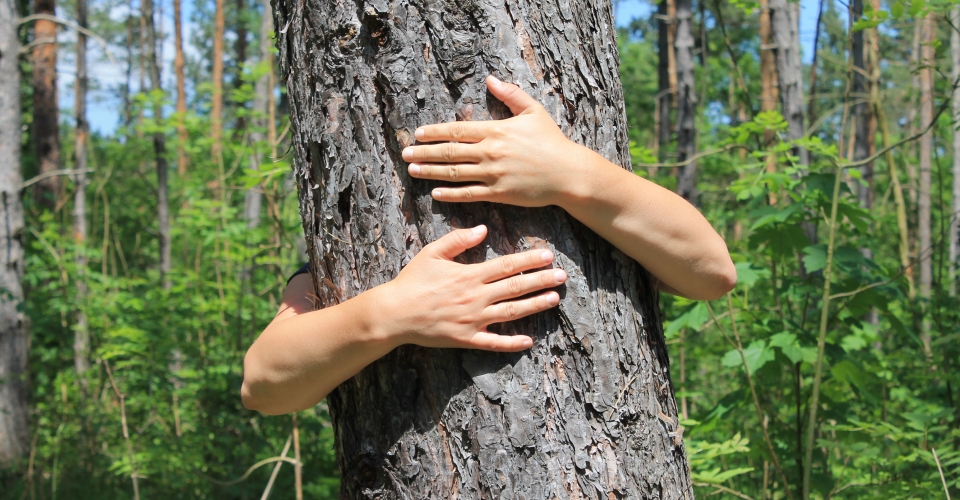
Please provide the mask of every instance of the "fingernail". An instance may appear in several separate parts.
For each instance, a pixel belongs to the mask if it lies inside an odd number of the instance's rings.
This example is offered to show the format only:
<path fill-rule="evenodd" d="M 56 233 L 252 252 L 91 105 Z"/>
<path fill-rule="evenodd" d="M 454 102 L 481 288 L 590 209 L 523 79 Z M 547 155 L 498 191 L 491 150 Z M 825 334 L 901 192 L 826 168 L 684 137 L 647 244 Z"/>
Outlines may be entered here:
<path fill-rule="evenodd" d="M 567 274 L 562 270 L 556 270 L 554 273 L 555 278 L 557 282 L 562 282 L 566 280 L 567 276 Z"/>
<path fill-rule="evenodd" d="M 431 195 L 434 197 L 432 198 L 439 199 L 441 196 L 441 192 L 439 189 L 435 189 L 433 191 L 432 189 Z"/>
<path fill-rule="evenodd" d="M 485 225 L 482 225 L 482 224 L 472 228 L 472 230 L 471 230 L 474 235 L 478 235 L 483 233 L 485 230 Z"/>
<path fill-rule="evenodd" d="M 533 340 L 528 338 L 522 342 L 522 346 L 525 348 L 530 348 L 533 344 Z"/>
<path fill-rule="evenodd" d="M 415 130 L 415 134 L 414 134 L 416 139 L 423 139 L 425 133 L 423 128 L 419 128 Z"/>
<path fill-rule="evenodd" d="M 413 155 L 413 148 L 409 147 L 406 147 L 402 152 L 402 157 L 406 160 L 408 160 L 412 159 Z"/>
<path fill-rule="evenodd" d="M 541 257 L 543 262 L 551 262 L 553 258 L 553 254 L 551 251 L 547 250 L 541 253 Z"/>
<path fill-rule="evenodd" d="M 555 293 L 551 293 L 546 297 L 547 303 L 551 306 L 555 306 L 558 304 L 560 300 L 559 295 Z"/>
<path fill-rule="evenodd" d="M 409 167 L 409 173 L 412 175 L 418 175 L 420 172 L 420 166 L 416 164 L 410 164 Z"/>

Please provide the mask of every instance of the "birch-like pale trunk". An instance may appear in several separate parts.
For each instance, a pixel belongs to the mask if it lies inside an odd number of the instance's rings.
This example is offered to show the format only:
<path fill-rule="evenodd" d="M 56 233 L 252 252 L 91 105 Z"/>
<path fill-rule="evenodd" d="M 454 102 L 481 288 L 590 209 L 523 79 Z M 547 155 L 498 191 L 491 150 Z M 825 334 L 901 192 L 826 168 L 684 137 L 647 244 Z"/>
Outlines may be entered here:
<path fill-rule="evenodd" d="M 86 315 L 83 308 L 88 289 L 86 279 L 87 260 L 86 255 L 87 225 L 86 220 L 87 152 L 88 126 L 86 112 L 88 79 L 86 50 L 87 36 L 78 31 L 76 50 L 75 107 L 74 153 L 75 185 L 73 216 L 74 240 L 76 247 L 75 263 L 78 271 L 78 277 L 74 284 L 76 302 L 81 305 L 75 316 L 74 337 L 74 366 L 81 383 L 85 388 L 86 382 L 85 373 L 89 368 L 90 337 Z M 77 25 L 87 29 L 87 0 L 76 0 Z"/>
<path fill-rule="evenodd" d="M 646 270 L 558 208 L 528 209 L 487 203 L 441 204 L 429 196 L 433 183 L 410 179 L 400 155 L 418 125 L 456 120 L 505 119 L 510 112 L 487 92 L 483 79 L 490 73 L 519 85 L 538 99 L 570 138 L 629 169 L 630 156 L 610 1 L 468 0 L 357 0 L 353 2 L 276 0 L 274 4 L 282 76 L 290 97 L 291 135 L 300 203 L 318 306 L 331 306 L 391 279 L 425 245 L 455 228 L 484 223 L 490 228 L 485 244 L 464 254 L 463 262 L 477 262 L 531 248 L 550 248 L 569 277 L 557 309 L 500 326 L 500 333 L 526 332 L 537 340 L 528 352 L 505 354 L 403 345 L 342 384 L 327 398 L 335 430 L 342 498 L 461 498 L 585 498 L 686 499 L 692 492 L 654 288 Z"/>
<path fill-rule="evenodd" d="M 791 140 L 802 138 L 805 134 L 804 121 L 804 93 L 802 81 L 802 67 L 800 55 L 799 30 L 799 2 L 784 0 L 770 0 L 772 38 L 776 60 L 778 81 L 783 115 L 788 124 L 786 139 Z M 801 164 L 808 164 L 808 152 L 801 147 L 794 152 L 798 155 Z"/>
<path fill-rule="evenodd" d="M 918 216 L 918 237 L 919 243 L 918 252 L 920 272 L 919 281 L 919 292 L 923 305 L 922 327 L 920 336 L 924 351 L 928 358 L 932 356 L 929 313 L 929 301 L 931 296 L 932 278 L 931 215 L 931 172 L 933 137 L 933 130 L 929 129 L 919 139 Z M 922 67 L 920 71 L 920 126 L 925 128 L 933 119 L 934 108 L 933 103 L 933 77 L 934 51 L 932 44 L 935 35 L 936 25 L 934 14 L 929 12 L 923 19 L 920 55 Z"/>
<path fill-rule="evenodd" d="M 266 139 L 265 132 L 268 128 L 270 98 L 273 91 L 271 83 L 272 77 L 272 56 L 270 49 L 273 44 L 271 37 L 273 30 L 273 13 L 269 0 L 264 0 L 263 5 L 264 10 L 261 20 L 259 31 L 259 65 L 266 64 L 270 69 L 259 76 L 255 84 L 255 92 L 253 106 L 254 117 L 250 137 L 252 145 L 249 161 L 249 168 L 256 171 L 263 162 L 263 153 L 266 149 L 263 144 Z M 260 185 L 252 187 L 246 191 L 245 196 L 244 215 L 248 229 L 258 227 L 260 221 L 263 193 Z"/>
<path fill-rule="evenodd" d="M 697 98 L 693 55 L 694 39 L 691 0 L 676 0 L 676 22 L 677 26 L 675 48 L 676 57 L 677 93 L 677 162 L 686 162 L 696 155 L 696 126 Z M 677 179 L 677 193 L 693 205 L 699 206 L 696 185 L 696 162 L 691 161 L 679 168 Z"/>
<path fill-rule="evenodd" d="M 0 295 L 0 466 L 15 465 L 26 456 L 29 450 L 28 395 L 27 363 L 28 359 L 28 330 L 22 309 L 23 293 L 21 282 L 24 270 L 23 230 L 24 221 L 20 192 L 22 180 L 20 166 L 21 142 L 20 71 L 18 57 L 20 46 L 18 32 L 19 17 L 15 0 L 0 0 L 0 125 L 0 196 L 0 246 L 0 288 L 5 292 Z"/>

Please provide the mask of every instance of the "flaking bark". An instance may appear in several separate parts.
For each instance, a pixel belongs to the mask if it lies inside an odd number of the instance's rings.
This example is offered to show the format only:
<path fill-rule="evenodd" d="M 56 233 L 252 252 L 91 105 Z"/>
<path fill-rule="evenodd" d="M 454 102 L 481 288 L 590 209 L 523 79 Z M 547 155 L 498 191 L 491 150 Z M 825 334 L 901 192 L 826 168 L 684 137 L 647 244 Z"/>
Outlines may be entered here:
<path fill-rule="evenodd" d="M 439 204 L 428 195 L 435 183 L 410 179 L 400 155 L 418 125 L 450 121 L 506 118 L 510 113 L 487 93 L 482 79 L 489 73 L 520 85 L 539 100 L 571 139 L 595 150 L 617 164 L 631 165 L 610 2 L 497 0 L 357 0 L 349 2 L 275 0 L 274 5 L 282 74 L 290 97 L 292 138 L 301 211 L 319 307 L 334 305 L 393 278 L 422 247 L 454 228 L 484 223 L 491 229 L 483 245 L 463 255 L 464 262 L 477 262 L 531 248 L 550 248 L 569 275 L 558 309 L 500 327 L 501 334 L 528 333 L 536 337 L 535 347 L 521 354 L 400 347 L 344 383 L 327 398 L 335 430 L 342 498 L 587 498 L 676 499 L 693 497 L 654 289 L 645 270 L 558 208 L 526 209 L 485 203 Z"/>

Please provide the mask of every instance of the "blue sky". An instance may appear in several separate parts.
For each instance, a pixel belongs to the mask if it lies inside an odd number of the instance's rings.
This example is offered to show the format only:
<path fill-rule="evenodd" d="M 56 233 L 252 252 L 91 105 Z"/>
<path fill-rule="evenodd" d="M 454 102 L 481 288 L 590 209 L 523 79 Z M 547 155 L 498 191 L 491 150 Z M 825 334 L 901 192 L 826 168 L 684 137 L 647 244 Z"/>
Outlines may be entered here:
<path fill-rule="evenodd" d="M 94 90 L 90 91 L 89 119 L 92 130 L 104 134 L 109 134 L 115 129 L 120 119 L 121 103 L 113 92 L 124 80 L 124 68 L 108 62 L 100 46 L 89 40 L 90 78 L 97 80 L 90 85 Z M 162 10 L 162 21 L 163 31 L 168 34 L 162 48 L 164 63 L 163 79 L 165 88 L 170 89 L 174 87 L 171 68 L 174 54 L 172 42 L 172 9 L 170 0 L 157 0 L 157 4 Z M 812 57 L 812 44 L 819 0 L 801 0 L 800 38 L 804 61 L 808 63 Z M 61 109 L 71 110 L 73 106 L 73 84 L 75 68 L 72 56 L 64 51 L 58 65 Z M 621 26 L 628 24 L 633 18 L 649 16 L 655 5 L 649 0 L 622 0 L 616 6 L 616 23 Z M 194 10 L 193 0 L 183 0 L 184 39 L 189 41 L 191 30 L 196 27 L 189 22 Z M 121 20 L 126 17 L 126 6 L 117 6 L 110 14 L 114 19 Z M 188 58 L 198 56 L 189 43 L 184 43 Z M 120 57 L 123 47 L 112 47 L 115 57 Z M 63 32 L 63 39 L 73 38 L 73 33 Z M 137 85 L 137 76 L 133 77 L 133 85 Z M 844 13 L 845 9 L 841 8 L 839 12 Z"/>

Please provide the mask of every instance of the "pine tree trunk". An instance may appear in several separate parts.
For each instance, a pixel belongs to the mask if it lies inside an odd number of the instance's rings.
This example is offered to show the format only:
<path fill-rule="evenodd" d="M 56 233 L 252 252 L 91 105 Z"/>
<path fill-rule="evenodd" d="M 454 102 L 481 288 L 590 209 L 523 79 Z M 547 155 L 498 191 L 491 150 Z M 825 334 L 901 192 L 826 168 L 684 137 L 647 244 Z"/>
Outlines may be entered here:
<path fill-rule="evenodd" d="M 780 94 L 783 115 L 788 124 L 786 138 L 791 140 L 802 138 L 805 132 L 804 123 L 804 100 L 802 80 L 802 68 L 800 56 L 799 29 L 799 3 L 786 0 L 770 0 L 772 34 L 774 42 Z M 794 153 L 799 156 L 801 164 L 808 164 L 808 154 L 805 149 L 800 148 Z"/>
<path fill-rule="evenodd" d="M 570 277 L 557 310 L 503 325 L 500 333 L 528 332 L 537 342 L 525 353 L 505 354 L 402 346 L 345 382 L 327 398 L 334 426 L 343 498 L 589 498 L 680 499 L 692 497 L 691 481 L 677 421 L 677 411 L 655 293 L 646 271 L 556 207 L 533 210 L 490 204 L 439 204 L 430 198 L 431 183 L 411 180 L 400 155 L 418 125 L 455 120 L 506 118 L 510 111 L 489 97 L 482 80 L 489 73 L 517 83 L 539 99 L 569 137 L 623 166 L 631 165 L 610 2 L 577 0 L 554 3 L 523 1 L 356 0 L 348 6 L 333 1 L 309 3 L 279 0 L 274 3 L 282 72 L 290 97 L 293 145 L 302 216 L 319 306 L 334 305 L 393 278 L 422 247 L 454 228 L 486 223 L 491 231 L 484 247 L 466 253 L 465 261 L 476 262 L 528 248 L 551 248 Z"/>
<path fill-rule="evenodd" d="M 948 219 L 949 223 L 949 291 L 952 297 L 957 295 L 957 279 L 960 274 L 960 131 L 955 128 L 952 134 L 953 155 L 952 170 L 952 204 L 951 215 Z M 951 54 L 952 58 L 951 77 L 952 83 L 960 79 L 960 34 L 955 29 L 951 29 Z M 952 110 L 955 120 L 960 120 L 960 88 L 953 90 Z M 955 27 L 960 21 L 960 7 L 954 7 L 951 11 L 951 19 Z"/>
<path fill-rule="evenodd" d="M 673 19 L 668 16 L 668 0 L 658 2 L 658 15 L 657 19 L 658 33 L 658 89 L 656 109 L 656 138 L 657 144 L 656 149 L 658 154 L 668 145 L 670 138 L 670 103 L 672 97 L 670 83 L 670 62 L 674 49 L 670 41 L 670 27 Z"/>
<path fill-rule="evenodd" d="M 212 154 L 214 161 L 220 161 L 222 143 L 222 118 L 223 98 L 222 94 L 223 78 L 223 61 L 224 53 L 223 49 L 224 27 L 224 0 L 215 0 L 215 13 L 212 70 L 213 87 L 211 109 L 211 137 L 213 142 L 212 149 Z"/>
<path fill-rule="evenodd" d="M 61 154 L 59 132 L 59 110 L 56 67 L 57 61 L 57 24 L 47 19 L 37 19 L 34 25 L 34 36 L 33 59 L 33 120 L 31 136 L 41 175 L 61 169 Z M 34 191 L 41 205 L 49 209 L 55 208 L 61 197 L 63 186 L 59 176 L 54 175 L 38 182 Z M 35 0 L 35 14 L 55 16 L 55 0 Z"/>
<path fill-rule="evenodd" d="M 675 46 L 676 50 L 678 122 L 677 157 L 678 162 L 689 161 L 696 153 L 696 125 L 697 97 L 695 84 L 693 50 L 695 42 L 693 34 L 691 0 L 676 0 L 676 9 L 677 31 Z M 693 205 L 698 206 L 696 183 L 696 162 L 691 161 L 680 167 L 677 182 L 677 193 Z"/>
<path fill-rule="evenodd" d="M 176 79 L 177 98 L 176 103 L 176 111 L 178 115 L 177 126 L 178 139 L 177 154 L 178 175 L 185 176 L 188 164 L 185 146 L 188 136 L 184 121 L 187 110 L 186 99 L 184 67 L 185 67 L 185 58 L 183 50 L 181 0 L 173 0 L 175 42 L 175 51 L 174 68 Z"/>
<path fill-rule="evenodd" d="M 926 303 L 930 300 L 932 283 L 931 213 L 931 169 L 933 138 L 932 128 L 922 135 L 919 142 L 918 229 L 919 249 L 918 247 L 920 273 L 919 280 L 919 291 L 921 299 L 924 303 L 921 337 L 925 353 L 929 358 L 932 354 L 930 331 L 929 308 Z M 920 54 L 922 67 L 920 71 L 920 126 L 925 128 L 933 119 L 933 74 L 934 54 L 932 43 L 935 35 L 936 23 L 933 13 L 929 13 L 923 20 L 921 50 Z"/>
<path fill-rule="evenodd" d="M 760 49 L 761 75 L 761 111 L 766 112 L 777 111 L 779 100 L 778 83 L 775 54 L 772 48 L 771 23 L 769 0 L 760 0 L 759 27 L 759 32 L 761 44 Z M 765 130 L 763 135 L 764 147 L 769 149 L 776 141 L 775 133 L 771 130 Z M 775 173 L 777 164 L 777 154 L 769 154 L 766 159 L 766 171 Z M 772 193 L 770 199 L 771 205 L 776 203 L 776 196 Z"/>
<path fill-rule="evenodd" d="M 250 132 L 251 142 L 253 146 L 249 161 L 249 169 L 257 170 L 263 160 L 264 142 L 266 138 L 264 133 L 268 126 L 270 94 L 273 90 L 271 83 L 272 69 L 272 57 L 270 50 L 272 44 L 271 35 L 273 31 L 273 18 L 272 9 L 269 1 L 264 1 L 259 34 L 259 64 L 267 64 L 271 69 L 260 76 L 255 83 L 255 92 L 253 106 L 254 118 L 253 122 L 254 126 Z M 263 195 L 260 186 L 254 186 L 246 191 L 245 200 L 244 215 L 248 228 L 253 228 L 259 226 Z"/>
<path fill-rule="evenodd" d="M 158 183 L 158 220 L 160 271 L 161 282 L 164 289 L 169 289 L 171 285 L 169 275 L 171 268 L 171 245 L 168 196 L 168 168 L 165 137 L 162 132 L 154 132 L 153 139 L 155 160 Z M 160 67 L 156 51 L 156 35 L 153 14 L 153 0 L 141 0 L 142 15 L 145 20 L 145 57 L 150 79 L 152 92 L 161 90 Z M 159 124 L 162 119 L 162 105 L 158 103 L 153 109 L 154 120 Z"/>
<path fill-rule="evenodd" d="M 87 291 L 87 286 L 85 273 L 87 266 L 85 247 L 87 236 L 86 214 L 87 156 L 87 146 L 88 126 L 86 116 L 87 82 L 86 55 L 86 36 L 82 33 L 77 34 L 75 96 L 75 117 L 76 123 L 74 138 L 75 163 L 74 168 L 76 172 L 74 176 L 75 184 L 73 219 L 74 231 L 74 240 L 77 249 L 75 261 L 79 275 L 74 287 L 76 299 L 81 308 L 77 311 L 74 338 L 74 366 L 81 382 L 85 386 L 86 379 L 83 375 L 89 367 L 89 356 L 90 340 L 87 321 L 83 306 Z M 77 0 L 76 8 L 78 25 L 87 28 L 87 0 Z"/>
<path fill-rule="evenodd" d="M 853 120 L 855 135 L 853 154 L 853 160 L 863 160 L 869 156 L 869 123 L 870 107 L 868 102 L 860 102 L 867 98 L 867 87 L 865 49 L 865 30 L 859 30 L 852 33 L 851 53 L 853 66 L 852 97 L 856 103 L 853 109 Z M 870 185 L 857 181 L 857 191 L 859 204 L 866 208 L 870 208 L 872 200 Z M 863 0 L 853 0 L 851 4 L 852 18 L 854 23 L 863 17 Z M 872 164 L 867 164 L 860 168 L 862 179 L 869 182 L 872 176 Z"/>
<path fill-rule="evenodd" d="M 3 125 L 0 129 L 0 170 L 0 220 L 5 221 L 0 226 L 0 289 L 5 290 L 0 296 L 0 466 L 11 465 L 26 457 L 29 447 L 27 372 L 28 336 L 26 321 L 22 312 L 23 294 L 21 283 L 24 267 L 24 255 L 22 243 L 24 225 L 20 191 L 21 179 L 20 162 L 21 126 L 19 49 L 18 28 L 19 17 L 15 0 L 0 0 L 0 121 Z"/>

